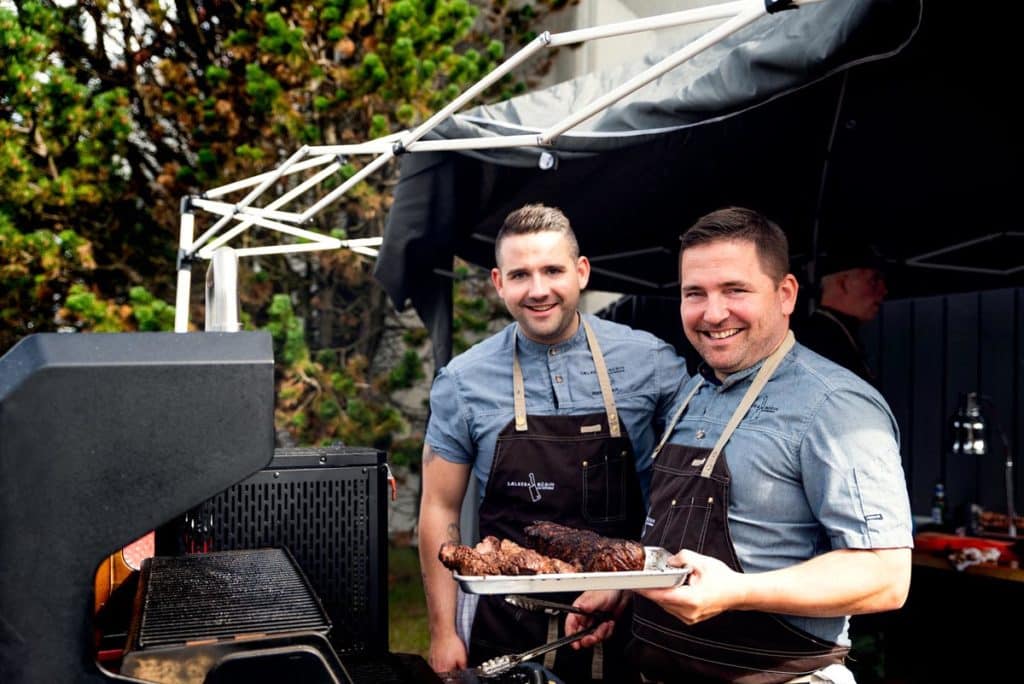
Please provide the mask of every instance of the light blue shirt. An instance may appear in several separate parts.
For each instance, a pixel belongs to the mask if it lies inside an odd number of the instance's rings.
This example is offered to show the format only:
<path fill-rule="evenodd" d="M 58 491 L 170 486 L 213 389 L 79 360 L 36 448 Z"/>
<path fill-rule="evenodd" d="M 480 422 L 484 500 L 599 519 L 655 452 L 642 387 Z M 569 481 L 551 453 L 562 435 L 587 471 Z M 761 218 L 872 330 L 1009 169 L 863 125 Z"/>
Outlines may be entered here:
<path fill-rule="evenodd" d="M 454 463 L 471 464 L 482 498 L 492 463 L 498 434 L 514 418 L 512 366 L 513 335 L 518 338 L 518 351 L 524 378 L 527 414 L 539 415 L 578 415 L 605 411 L 593 360 L 582 324 L 572 339 L 557 345 L 543 345 L 526 338 L 514 323 L 453 359 L 436 375 L 430 394 L 431 413 L 425 441 L 439 456 Z M 637 470 L 646 503 L 650 480 L 651 452 L 679 397 L 678 393 L 687 379 L 685 360 L 667 343 L 648 333 L 584 314 L 595 333 L 606 362 L 618 413 L 634 447 Z"/>
<path fill-rule="evenodd" d="M 726 445 L 724 453 L 731 476 L 729 511 L 729 526 L 737 556 L 744 572 L 760 572 L 788 567 L 835 549 L 863 549 L 912 547 L 911 510 L 899 451 L 897 423 L 881 394 L 857 376 L 799 344 L 788 353 Z M 712 448 L 760 368 L 761 363 L 716 382 L 706 379 L 673 431 L 669 443 Z M 798 627 L 825 639 L 848 646 L 848 618 L 786 617 Z M 697 381 L 696 377 L 688 383 L 687 394 Z"/>

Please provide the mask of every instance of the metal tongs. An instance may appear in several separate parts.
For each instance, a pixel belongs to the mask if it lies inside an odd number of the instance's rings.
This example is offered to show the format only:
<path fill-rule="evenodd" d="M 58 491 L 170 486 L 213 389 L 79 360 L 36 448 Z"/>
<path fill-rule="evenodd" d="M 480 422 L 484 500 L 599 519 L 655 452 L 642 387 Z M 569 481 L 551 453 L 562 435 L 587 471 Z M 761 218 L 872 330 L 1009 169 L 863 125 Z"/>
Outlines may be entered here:
<path fill-rule="evenodd" d="M 520 653 L 501 656 L 485 661 L 478 667 L 474 669 L 475 673 L 483 677 L 491 677 L 501 674 L 522 663 L 561 647 L 575 642 L 592 633 L 604 622 L 614 619 L 613 615 L 606 611 L 586 611 L 570 605 L 519 595 L 507 595 L 505 601 L 517 607 L 532 611 L 542 611 L 550 615 L 557 615 L 563 613 L 573 613 L 589 617 L 593 620 L 590 627 L 582 631 L 569 635 Z"/>

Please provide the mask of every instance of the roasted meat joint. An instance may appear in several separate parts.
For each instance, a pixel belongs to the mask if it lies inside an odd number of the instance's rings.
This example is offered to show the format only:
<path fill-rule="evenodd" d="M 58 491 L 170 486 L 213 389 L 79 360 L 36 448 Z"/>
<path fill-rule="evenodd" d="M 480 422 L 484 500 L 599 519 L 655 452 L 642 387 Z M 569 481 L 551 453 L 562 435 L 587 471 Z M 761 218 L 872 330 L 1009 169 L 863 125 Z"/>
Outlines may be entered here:
<path fill-rule="evenodd" d="M 439 560 L 448 568 L 461 575 L 528 575 L 588 572 L 611 572 L 643 570 L 645 565 L 645 549 L 639 542 L 603 537 L 591 531 L 577 529 L 545 521 L 538 521 L 524 529 L 526 547 L 505 539 L 488 536 L 473 547 L 452 542 L 443 543 L 439 551 Z"/>

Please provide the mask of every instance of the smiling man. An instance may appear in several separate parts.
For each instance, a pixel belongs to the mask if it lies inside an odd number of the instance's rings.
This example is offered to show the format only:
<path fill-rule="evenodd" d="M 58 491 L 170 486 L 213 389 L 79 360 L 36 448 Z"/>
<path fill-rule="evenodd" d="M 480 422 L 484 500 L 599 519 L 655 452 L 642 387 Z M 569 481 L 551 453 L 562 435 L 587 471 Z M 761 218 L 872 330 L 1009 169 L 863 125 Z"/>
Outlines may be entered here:
<path fill-rule="evenodd" d="M 431 665 L 440 673 L 504 654 L 521 652 L 557 638 L 560 620 L 514 608 L 497 597 L 483 597 L 477 607 L 470 597 L 460 597 L 460 617 L 475 612 L 471 628 L 460 619 L 461 635 L 456 628 L 456 584 L 436 556 L 443 541 L 460 541 L 459 513 L 470 476 L 475 477 L 482 495 L 479 511 L 480 533 L 524 543 L 524 527 L 542 519 L 611 536 L 638 539 L 642 529 L 654 439 L 667 420 L 686 377 L 685 363 L 668 344 L 649 334 L 578 312 L 579 298 L 590 277 L 590 262 L 582 256 L 567 217 L 556 208 L 529 204 L 508 215 L 497 237 L 492 282 L 516 322 L 452 360 L 437 374 L 431 392 L 431 412 L 423 454 L 423 491 L 420 513 L 420 554 L 429 612 Z M 620 652 L 629 636 L 625 628 L 609 642 L 601 658 L 563 647 L 546 662 L 565 682 L 628 682 L 636 675 Z"/>
<path fill-rule="evenodd" d="M 859 377 L 796 343 L 788 327 L 799 287 L 789 269 L 787 240 L 780 228 L 755 211 L 730 207 L 701 217 L 680 239 L 681 316 L 684 332 L 706 362 L 688 385 L 656 454 L 644 543 L 664 547 L 676 554 L 672 563 L 693 568 L 686 586 L 637 592 L 630 655 L 649 682 L 853 682 L 853 676 L 844 664 L 849 648 L 849 615 L 896 609 L 906 600 L 910 580 L 911 516 L 894 419 L 883 398 Z M 622 596 L 598 592 L 581 595 L 576 604 L 589 610 L 622 603 Z M 566 631 L 578 631 L 587 621 L 570 615 Z M 582 644 L 594 643 L 604 634 L 601 630 Z"/>

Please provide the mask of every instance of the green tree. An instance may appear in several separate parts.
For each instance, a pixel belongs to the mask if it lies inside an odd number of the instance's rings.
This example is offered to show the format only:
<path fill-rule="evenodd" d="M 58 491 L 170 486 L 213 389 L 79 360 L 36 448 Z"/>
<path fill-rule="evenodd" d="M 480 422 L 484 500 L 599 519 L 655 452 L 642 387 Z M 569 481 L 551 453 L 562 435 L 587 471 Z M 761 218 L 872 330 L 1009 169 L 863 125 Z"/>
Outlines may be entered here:
<path fill-rule="evenodd" d="M 505 0 L 278 0 L 181 2 L 97 0 L 58 4 L 50 0 L 18 0 L 0 12 L 0 256 L 1 351 L 28 332 L 72 327 L 79 330 L 162 329 L 170 325 L 181 198 L 272 169 L 302 145 L 354 143 L 416 125 L 533 37 L 532 25 L 566 1 L 546 0 L 513 6 Z M 239 288 L 247 327 L 271 329 L 277 345 L 278 423 L 304 444 L 338 439 L 388 448 L 390 435 L 401 431 L 401 419 L 387 400 L 390 392 L 426 376 L 414 358 L 426 356 L 422 340 L 412 341 L 393 369 L 371 374 L 372 362 L 393 311 L 380 288 L 372 282 L 370 260 L 340 249 L 287 258 L 275 256 L 242 260 Z M 381 235 L 395 175 L 394 165 L 372 176 L 315 218 L 314 230 L 350 238 Z M 523 89 L 522 79 L 508 78 L 485 96 L 493 100 Z M 258 245 L 269 240 L 257 230 L 240 235 L 234 246 Z M 355 172 L 361 160 L 350 160 L 328 187 Z M 284 177 L 270 195 L 282 195 L 296 182 Z M 482 315 L 471 297 L 464 299 L 469 317 Z M 547 65 L 542 57 L 523 72 L 530 76 Z M 201 304 L 195 298 L 193 319 L 201 320 Z"/>
<path fill-rule="evenodd" d="M 120 87 L 101 88 L 90 84 L 60 54 L 54 32 L 65 35 L 70 29 L 61 25 L 63 11 L 45 3 L 19 3 L 17 12 L 0 7 L 0 351 L 5 350 L 21 337 L 35 331 L 62 329 L 122 330 L 168 324 L 166 315 L 141 321 L 134 316 L 134 299 L 149 297 L 142 284 L 157 285 L 140 273 L 130 254 L 137 250 L 170 251 L 166 244 L 158 246 L 145 239 L 141 222 L 111 220 L 130 203 L 130 175 L 125 164 L 133 124 L 128 90 Z M 96 258 L 97 249 L 104 251 L 101 259 Z"/>

